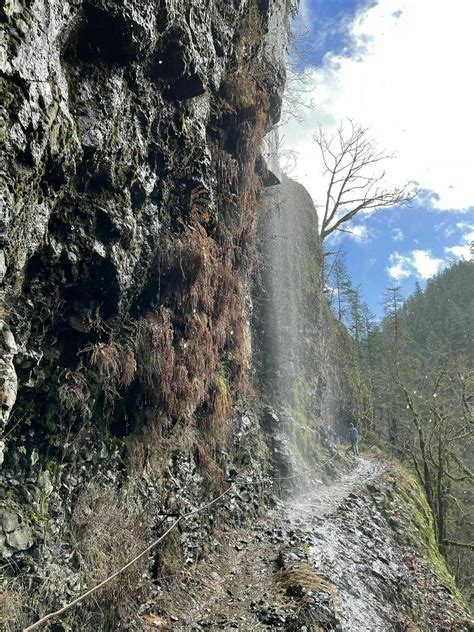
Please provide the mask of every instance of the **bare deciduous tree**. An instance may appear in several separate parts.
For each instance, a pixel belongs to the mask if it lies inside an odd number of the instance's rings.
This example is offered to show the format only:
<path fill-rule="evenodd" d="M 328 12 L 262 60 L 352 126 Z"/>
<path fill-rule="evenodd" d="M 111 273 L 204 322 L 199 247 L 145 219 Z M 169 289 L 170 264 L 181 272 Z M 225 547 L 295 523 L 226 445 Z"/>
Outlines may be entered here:
<path fill-rule="evenodd" d="M 295 2 L 295 7 L 288 28 L 288 45 L 286 53 L 286 73 L 285 90 L 283 95 L 281 116 L 279 124 L 281 126 L 292 120 L 303 123 L 305 110 L 313 110 L 316 106 L 312 95 L 315 89 L 314 80 L 314 72 L 316 53 L 310 28 L 298 14 L 298 8 L 299 2 Z"/>
<path fill-rule="evenodd" d="M 474 384 L 474 372 L 459 359 L 450 359 L 445 366 L 438 366 L 427 370 L 424 383 L 416 374 L 410 378 L 402 377 L 398 365 L 396 369 L 395 381 L 402 390 L 405 398 L 408 418 L 415 432 L 408 444 L 415 470 L 424 490 L 433 513 L 436 538 L 441 551 L 445 554 L 450 546 L 474 550 L 474 543 L 458 540 L 463 535 L 472 534 L 472 529 L 463 527 L 460 534 L 457 521 L 469 511 L 464 485 L 472 485 L 474 478 L 468 446 L 474 435 L 474 421 L 471 400 Z M 413 382 L 418 382 L 416 390 Z"/>
<path fill-rule="evenodd" d="M 282 110 L 279 125 L 282 126 L 292 120 L 302 124 L 304 120 L 304 111 L 316 108 L 312 94 L 314 90 L 314 81 L 312 76 L 311 69 L 299 68 L 292 60 L 288 60 L 286 67 L 286 75 L 285 90 L 282 101 Z"/>
<path fill-rule="evenodd" d="M 407 204 L 414 196 L 408 189 L 408 185 L 388 189 L 383 186 L 386 171 L 382 168 L 377 174 L 377 168 L 392 156 L 377 148 L 376 143 L 367 136 L 368 130 L 350 120 L 347 128 L 342 122 L 336 134 L 329 136 L 324 133 L 321 128 L 313 136 L 320 150 L 328 180 L 328 184 L 320 232 L 322 240 L 335 231 L 350 232 L 340 227 L 362 211 Z"/>

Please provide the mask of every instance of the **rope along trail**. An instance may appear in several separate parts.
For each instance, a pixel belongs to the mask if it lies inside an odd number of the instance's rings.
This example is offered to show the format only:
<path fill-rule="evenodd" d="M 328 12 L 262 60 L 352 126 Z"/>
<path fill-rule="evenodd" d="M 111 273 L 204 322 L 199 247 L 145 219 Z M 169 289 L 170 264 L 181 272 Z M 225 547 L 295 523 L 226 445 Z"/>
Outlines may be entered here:
<path fill-rule="evenodd" d="M 65 612 L 99 590 L 104 586 L 133 565 L 147 554 L 154 548 L 183 520 L 206 510 L 223 498 L 235 487 L 236 483 L 232 483 L 224 492 L 208 503 L 192 511 L 178 517 L 165 532 L 128 563 L 75 599 L 61 608 L 48 614 L 29 626 L 23 629 L 23 632 L 28 632 L 37 628 L 57 616 Z M 243 483 L 247 485 L 268 484 L 272 482 L 278 482 L 301 477 L 305 475 L 316 471 L 334 459 L 338 452 L 328 459 L 314 468 L 308 469 L 292 476 L 261 479 L 257 481 Z"/>

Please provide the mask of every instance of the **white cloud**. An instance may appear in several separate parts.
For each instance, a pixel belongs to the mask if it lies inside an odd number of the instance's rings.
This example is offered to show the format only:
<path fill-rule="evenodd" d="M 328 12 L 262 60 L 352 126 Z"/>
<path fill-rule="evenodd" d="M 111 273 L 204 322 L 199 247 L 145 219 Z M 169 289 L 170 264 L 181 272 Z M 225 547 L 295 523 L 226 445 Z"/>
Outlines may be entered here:
<path fill-rule="evenodd" d="M 457 258 L 462 258 L 467 260 L 471 260 L 471 245 L 474 244 L 474 225 L 470 225 L 465 223 L 458 223 L 456 226 L 461 229 L 466 229 L 469 231 L 462 236 L 461 243 L 457 245 L 448 247 L 444 249 L 447 254 L 452 255 Z"/>
<path fill-rule="evenodd" d="M 349 232 L 347 235 L 357 241 L 367 240 L 369 238 L 368 233 L 367 227 L 362 225 L 353 226 L 348 228 Z"/>
<path fill-rule="evenodd" d="M 461 230 L 465 230 L 466 229 L 470 231 L 473 231 L 474 229 L 474 225 L 463 222 L 458 222 L 456 225 L 457 228 Z"/>
<path fill-rule="evenodd" d="M 407 255 L 402 255 L 395 251 L 390 256 L 389 260 L 391 265 L 387 269 L 389 276 L 397 281 L 414 275 L 425 280 L 434 276 L 446 264 L 443 260 L 433 256 L 429 250 L 414 250 Z"/>
<path fill-rule="evenodd" d="M 474 19 L 474 3 L 463 0 L 452 0 L 450 4 L 428 0 L 379 0 L 377 5 L 360 14 L 351 27 L 357 53 L 354 58 L 327 55 L 321 68 L 311 70 L 312 94 L 316 107 L 310 111 L 303 111 L 303 125 L 291 121 L 285 125 L 284 132 L 287 145 L 299 153 L 299 163 L 293 175 L 306 186 L 318 203 L 324 199 L 324 189 L 312 134 L 319 124 L 329 131 L 336 127 L 341 119 L 350 117 L 368 127 L 381 146 L 398 155 L 388 166 L 387 175 L 392 183 L 416 181 L 419 187 L 434 194 L 428 202 L 438 209 L 468 209 L 474 205 L 473 150 L 474 146 L 473 85 L 469 80 L 471 61 L 474 56 L 474 39 L 471 32 Z"/>
<path fill-rule="evenodd" d="M 399 255 L 396 251 L 390 255 L 390 263 L 392 264 L 387 270 L 390 277 L 396 280 L 399 280 L 410 276 L 412 272 L 411 273 L 410 266 L 410 257 Z"/>
<path fill-rule="evenodd" d="M 465 245 L 461 245 L 449 247 L 445 247 L 445 252 L 452 255 L 456 258 L 470 260 L 470 248 L 469 243 Z"/>
<path fill-rule="evenodd" d="M 404 240 L 404 236 L 403 232 L 400 228 L 396 228 L 392 230 L 392 237 L 393 241 L 402 241 Z"/>
<path fill-rule="evenodd" d="M 413 265 L 418 275 L 423 279 L 428 279 L 435 275 L 443 265 L 443 260 L 432 256 L 430 250 L 414 250 L 412 253 Z"/>

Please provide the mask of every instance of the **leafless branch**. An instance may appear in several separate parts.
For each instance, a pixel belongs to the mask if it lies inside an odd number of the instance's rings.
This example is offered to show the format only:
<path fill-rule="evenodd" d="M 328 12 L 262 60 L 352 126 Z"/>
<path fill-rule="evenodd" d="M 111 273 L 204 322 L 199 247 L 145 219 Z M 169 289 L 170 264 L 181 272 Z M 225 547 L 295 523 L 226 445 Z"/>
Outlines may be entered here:
<path fill-rule="evenodd" d="M 368 138 L 368 130 L 350 120 L 347 125 L 341 124 L 335 135 L 329 137 L 320 129 L 312 136 L 319 148 L 328 181 L 323 217 L 321 222 L 320 235 L 323 240 L 336 230 L 341 230 L 340 226 L 354 218 L 360 212 L 366 210 L 392 207 L 409 203 L 414 196 L 408 189 L 408 185 L 387 189 L 380 185 L 385 177 L 385 170 L 372 174 L 373 169 L 392 156 L 377 148 L 375 143 Z"/>
<path fill-rule="evenodd" d="M 468 543 L 451 540 L 445 540 L 444 543 L 445 544 L 449 546 L 453 546 L 458 547 L 474 550 L 474 542 L 472 543 Z"/>

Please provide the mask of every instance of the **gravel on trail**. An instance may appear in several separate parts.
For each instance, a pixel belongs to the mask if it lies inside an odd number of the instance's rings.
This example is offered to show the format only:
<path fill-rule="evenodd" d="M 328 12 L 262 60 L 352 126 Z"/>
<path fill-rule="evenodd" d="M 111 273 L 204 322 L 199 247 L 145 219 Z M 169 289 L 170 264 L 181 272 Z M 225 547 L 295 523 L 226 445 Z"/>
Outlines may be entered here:
<path fill-rule="evenodd" d="M 189 570 L 177 587 L 159 604 L 167 616 L 162 619 L 161 629 L 177 631 L 220 630 L 239 630 L 243 632 L 258 630 L 279 630 L 311 632 L 458 632 L 471 630 L 468 616 L 449 590 L 432 573 L 422 556 L 400 542 L 400 535 L 381 507 L 390 493 L 387 472 L 391 466 L 374 459 L 361 457 L 353 459 L 353 468 L 328 485 L 316 481 L 303 491 L 295 493 L 284 502 L 278 501 L 273 509 L 247 529 L 220 533 L 219 545 L 205 560 Z"/>

